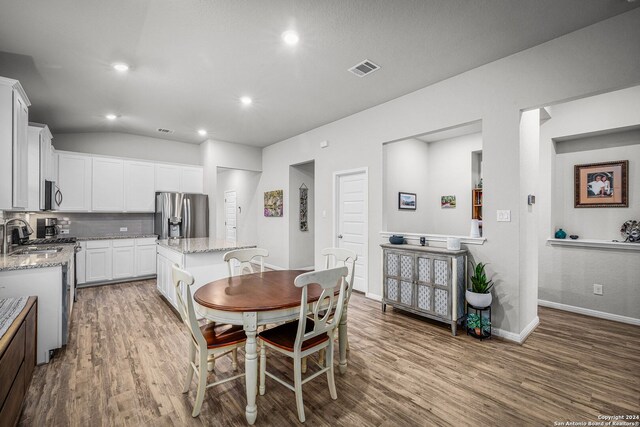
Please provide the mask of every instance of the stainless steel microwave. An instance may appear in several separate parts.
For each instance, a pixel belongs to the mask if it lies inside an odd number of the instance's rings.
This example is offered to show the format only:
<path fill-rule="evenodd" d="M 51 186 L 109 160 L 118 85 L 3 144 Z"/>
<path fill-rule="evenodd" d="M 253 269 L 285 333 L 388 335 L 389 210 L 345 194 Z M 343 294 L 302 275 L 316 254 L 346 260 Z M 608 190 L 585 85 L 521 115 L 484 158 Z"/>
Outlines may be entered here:
<path fill-rule="evenodd" d="M 54 181 L 45 180 L 44 193 L 44 210 L 54 210 L 58 209 L 62 202 L 63 198 L 62 192 L 60 190 L 56 185 Z"/>

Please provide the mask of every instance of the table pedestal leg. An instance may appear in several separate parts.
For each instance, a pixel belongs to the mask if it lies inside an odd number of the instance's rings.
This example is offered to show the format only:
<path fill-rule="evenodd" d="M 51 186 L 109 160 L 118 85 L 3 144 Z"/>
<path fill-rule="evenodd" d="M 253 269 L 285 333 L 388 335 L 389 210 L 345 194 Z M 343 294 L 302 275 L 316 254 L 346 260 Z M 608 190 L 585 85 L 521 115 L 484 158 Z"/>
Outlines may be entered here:
<path fill-rule="evenodd" d="M 345 311 L 341 317 L 340 322 L 338 326 L 339 334 L 339 370 L 341 374 L 346 373 L 347 367 L 347 316 Z"/>
<path fill-rule="evenodd" d="M 256 421 L 257 415 L 256 395 L 257 391 L 258 361 L 256 334 L 257 329 L 256 324 L 256 312 L 250 312 L 248 313 L 243 313 L 244 323 L 244 328 L 247 338 L 245 348 L 245 373 L 247 401 L 246 412 L 246 418 L 249 425 L 253 425 Z"/>

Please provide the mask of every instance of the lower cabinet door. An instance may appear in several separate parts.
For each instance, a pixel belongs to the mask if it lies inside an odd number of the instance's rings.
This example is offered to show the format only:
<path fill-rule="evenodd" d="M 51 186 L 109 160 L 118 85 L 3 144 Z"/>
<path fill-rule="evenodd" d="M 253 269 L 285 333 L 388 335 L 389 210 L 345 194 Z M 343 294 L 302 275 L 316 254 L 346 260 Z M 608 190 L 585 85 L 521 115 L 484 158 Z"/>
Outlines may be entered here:
<path fill-rule="evenodd" d="M 134 263 L 135 259 L 134 250 L 134 246 L 128 247 L 113 247 L 113 279 L 130 278 L 134 276 Z"/>
<path fill-rule="evenodd" d="M 86 279 L 87 282 L 103 281 L 112 280 L 112 248 L 100 248 L 98 249 L 87 249 L 85 257 Z"/>
<path fill-rule="evenodd" d="M 135 276 L 144 276 L 156 274 L 156 246 L 154 245 L 152 246 L 140 246 L 136 247 L 136 259 Z"/>

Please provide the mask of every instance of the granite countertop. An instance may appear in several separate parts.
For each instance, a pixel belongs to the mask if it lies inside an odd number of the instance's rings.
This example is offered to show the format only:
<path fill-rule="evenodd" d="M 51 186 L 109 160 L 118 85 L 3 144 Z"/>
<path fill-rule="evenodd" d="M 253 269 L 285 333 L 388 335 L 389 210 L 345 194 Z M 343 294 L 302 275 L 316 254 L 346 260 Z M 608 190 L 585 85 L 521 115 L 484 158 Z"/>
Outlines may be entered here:
<path fill-rule="evenodd" d="M 74 257 L 76 244 L 54 244 L 50 245 L 38 245 L 38 248 L 57 247 L 63 247 L 62 251 L 52 254 L 32 254 L 18 255 L 4 254 L 0 255 L 0 271 L 18 270 L 40 268 L 60 266 L 69 263 Z M 28 247 L 26 246 L 19 249 Z"/>
<path fill-rule="evenodd" d="M 254 244 L 246 244 L 207 237 L 202 238 L 194 238 L 159 240 L 158 245 L 184 254 L 213 252 L 228 251 L 237 249 L 252 248 L 257 246 Z"/>
<path fill-rule="evenodd" d="M 97 236 L 81 237 L 77 237 L 77 241 L 84 241 L 105 240 L 123 239 L 146 238 L 155 238 L 159 237 L 155 234 L 109 234 L 105 235 Z"/>

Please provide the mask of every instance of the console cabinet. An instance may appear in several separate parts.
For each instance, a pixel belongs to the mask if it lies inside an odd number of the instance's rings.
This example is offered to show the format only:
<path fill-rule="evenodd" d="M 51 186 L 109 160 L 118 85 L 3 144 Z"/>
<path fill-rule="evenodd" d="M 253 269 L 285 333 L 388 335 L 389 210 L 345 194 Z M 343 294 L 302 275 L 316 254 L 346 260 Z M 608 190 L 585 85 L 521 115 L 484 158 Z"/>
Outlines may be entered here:
<path fill-rule="evenodd" d="M 443 248 L 424 247 L 413 245 L 399 245 L 383 244 L 383 311 L 390 305 L 422 316 L 449 323 L 454 337 L 457 331 L 457 323 L 464 317 L 464 291 L 466 287 L 466 272 L 467 250 L 450 251 Z"/>

